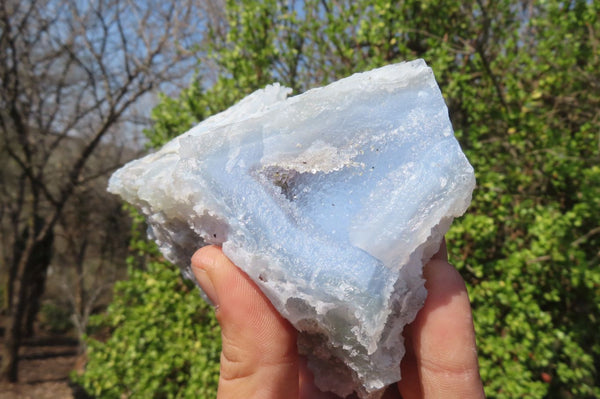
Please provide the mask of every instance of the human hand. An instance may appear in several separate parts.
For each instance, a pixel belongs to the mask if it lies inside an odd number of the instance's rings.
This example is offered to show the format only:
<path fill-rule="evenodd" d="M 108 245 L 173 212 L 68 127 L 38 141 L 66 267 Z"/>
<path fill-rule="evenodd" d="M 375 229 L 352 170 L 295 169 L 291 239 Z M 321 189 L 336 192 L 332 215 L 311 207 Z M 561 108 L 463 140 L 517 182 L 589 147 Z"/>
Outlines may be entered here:
<path fill-rule="evenodd" d="M 240 398 L 273 399 L 289 398 L 312 399 L 338 398 L 330 393 L 322 393 L 314 386 L 312 374 L 306 367 L 306 360 L 297 354 L 296 331 L 276 310 L 250 278 L 238 268 L 215 246 L 207 246 L 196 252 L 192 258 L 192 268 L 200 285 L 215 305 L 216 316 L 222 328 L 222 341 L 221 368 L 217 399 L 236 399 Z M 448 263 L 445 244 L 424 268 L 428 298 L 413 323 L 406 327 L 404 333 L 407 352 L 401 364 L 402 380 L 387 390 L 383 398 L 484 398 L 478 366 L 474 330 L 469 300 L 464 282 L 459 273 Z"/>

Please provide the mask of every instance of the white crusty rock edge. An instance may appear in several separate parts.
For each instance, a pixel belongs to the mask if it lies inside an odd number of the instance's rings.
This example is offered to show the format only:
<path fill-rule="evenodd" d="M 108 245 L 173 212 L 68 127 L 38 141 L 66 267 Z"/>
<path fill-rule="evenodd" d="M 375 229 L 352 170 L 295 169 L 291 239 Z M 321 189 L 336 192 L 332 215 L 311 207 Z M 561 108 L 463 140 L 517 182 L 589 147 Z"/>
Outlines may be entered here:
<path fill-rule="evenodd" d="M 147 218 L 150 237 L 156 241 L 165 257 L 180 266 L 190 279 L 190 257 L 201 245 L 221 244 L 226 255 L 251 277 L 282 315 L 300 331 L 298 342 L 300 352 L 307 355 L 318 386 L 344 397 L 355 391 L 362 398 L 379 398 L 388 385 L 401 379 L 399 364 L 404 354 L 402 328 L 412 321 L 426 298 L 421 267 L 437 250 L 454 217 L 462 215 L 468 207 L 475 182 L 474 173 L 453 134 L 445 103 L 430 68 L 421 59 L 360 73 L 288 99 L 291 90 L 275 84 L 251 94 L 235 106 L 208 119 L 165 145 L 161 150 L 126 165 L 111 177 L 109 189 L 140 209 Z"/>

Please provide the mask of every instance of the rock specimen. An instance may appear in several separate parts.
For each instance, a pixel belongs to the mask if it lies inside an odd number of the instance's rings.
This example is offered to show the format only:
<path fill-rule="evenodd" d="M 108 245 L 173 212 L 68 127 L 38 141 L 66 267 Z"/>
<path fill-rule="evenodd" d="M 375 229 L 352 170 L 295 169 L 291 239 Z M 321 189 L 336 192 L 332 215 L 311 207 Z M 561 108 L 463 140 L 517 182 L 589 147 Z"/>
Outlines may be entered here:
<path fill-rule="evenodd" d="M 255 92 L 228 110 L 210 118 L 165 145 L 161 150 L 128 164 L 111 177 L 109 189 L 140 209 L 147 217 L 150 233 L 167 259 L 181 266 L 185 275 L 192 278 L 189 263 L 193 251 L 206 244 L 221 244 L 226 255 L 252 278 L 279 311 L 299 330 L 298 349 L 308 356 L 318 387 L 345 396 L 355 391 L 362 398 L 378 398 L 386 386 L 401 379 L 399 364 L 404 353 L 402 328 L 414 319 L 426 296 L 421 266 L 436 252 L 453 219 L 467 209 L 475 182 L 473 170 L 455 139 L 444 101 L 431 71 L 421 59 L 361 73 L 287 99 L 291 90 L 275 84 Z"/>

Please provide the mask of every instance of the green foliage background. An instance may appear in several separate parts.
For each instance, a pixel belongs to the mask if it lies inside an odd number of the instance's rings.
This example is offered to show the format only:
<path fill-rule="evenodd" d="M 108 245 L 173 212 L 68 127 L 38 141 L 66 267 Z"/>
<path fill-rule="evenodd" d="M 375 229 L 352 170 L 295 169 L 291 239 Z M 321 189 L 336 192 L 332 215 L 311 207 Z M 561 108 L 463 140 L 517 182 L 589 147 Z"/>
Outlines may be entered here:
<path fill-rule="evenodd" d="M 207 50 L 218 67 L 219 79 L 207 89 L 200 77 L 176 99 L 164 97 L 152 114 L 156 123 L 147 136 L 155 147 L 266 84 L 277 80 L 298 93 L 358 71 L 408 59 L 424 58 L 434 71 L 446 99 L 458 139 L 475 168 L 478 184 L 469 213 L 455 222 L 447 237 L 453 262 L 466 279 L 473 304 L 482 376 L 489 398 L 600 398 L 600 27 L 600 3 L 592 1 L 435 1 L 338 0 L 334 1 L 227 1 L 227 35 L 212 34 Z M 158 263 L 156 253 L 138 237 L 133 241 L 142 259 L 148 258 L 145 270 L 131 266 L 131 279 L 118 285 L 116 299 L 103 322 L 113 332 L 107 343 L 91 342 L 88 369 L 82 380 L 87 389 L 101 396 L 215 397 L 219 336 L 210 312 L 170 266 Z"/>
<path fill-rule="evenodd" d="M 134 220 L 131 255 L 128 259 L 129 280 L 116 283 L 114 299 L 105 315 L 98 316 L 91 322 L 93 330 L 107 330 L 109 337 L 105 342 L 87 338 L 88 362 L 84 376 L 73 375 L 72 379 L 83 386 L 88 393 L 100 398 L 209 398 L 216 397 L 221 342 L 218 324 L 209 305 L 201 299 L 198 289 L 191 282 L 182 280 L 179 270 L 162 259 L 155 245 L 145 240 L 145 233 L 141 228 L 144 222 L 143 217 L 131 210 Z"/>

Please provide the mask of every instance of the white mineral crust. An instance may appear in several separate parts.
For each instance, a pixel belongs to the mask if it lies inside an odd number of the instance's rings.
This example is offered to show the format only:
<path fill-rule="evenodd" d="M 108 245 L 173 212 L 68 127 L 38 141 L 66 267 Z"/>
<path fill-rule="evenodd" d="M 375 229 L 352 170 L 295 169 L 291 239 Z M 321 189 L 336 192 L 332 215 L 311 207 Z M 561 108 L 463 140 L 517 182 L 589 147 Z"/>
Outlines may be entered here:
<path fill-rule="evenodd" d="M 405 352 L 401 333 L 405 325 L 412 321 L 426 298 L 421 266 L 436 252 L 454 217 L 461 216 L 469 205 L 475 182 L 473 170 L 455 139 L 445 103 L 430 68 L 421 59 L 361 73 L 287 99 L 290 89 L 274 84 L 253 93 L 233 107 L 206 120 L 164 146 L 161 150 L 128 164 L 113 175 L 108 188 L 139 208 L 148 217 L 149 233 L 167 259 L 181 266 L 185 275 L 191 278 L 190 257 L 197 248 L 209 244 L 221 244 L 225 254 L 251 277 L 281 313 L 299 330 L 298 350 L 307 355 L 318 386 L 344 397 L 355 391 L 360 398 L 379 398 L 386 386 L 401 379 L 399 364 Z"/>

